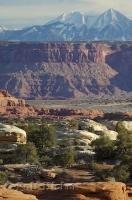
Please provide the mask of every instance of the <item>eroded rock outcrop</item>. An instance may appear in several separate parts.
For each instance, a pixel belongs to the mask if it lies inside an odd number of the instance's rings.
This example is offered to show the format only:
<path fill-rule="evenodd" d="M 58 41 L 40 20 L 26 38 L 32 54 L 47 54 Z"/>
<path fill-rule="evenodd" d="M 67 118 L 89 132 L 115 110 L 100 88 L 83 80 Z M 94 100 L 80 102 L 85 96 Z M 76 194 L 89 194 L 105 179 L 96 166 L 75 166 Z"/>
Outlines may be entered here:
<path fill-rule="evenodd" d="M 7 189 L 3 187 L 0 187 L 0 200 L 37 200 L 37 198 L 36 197 L 32 195 L 28 195 L 23 193 L 22 192 L 10 189 Z"/>
<path fill-rule="evenodd" d="M 12 96 L 7 92 L 9 91 L 1 90 L 0 93 L 0 107 L 9 107 L 7 106 L 11 107 L 16 106 L 20 106 L 24 107 L 25 105 L 25 101 L 21 99 L 18 99 Z"/>
<path fill-rule="evenodd" d="M 0 113 L 4 118 L 4 116 L 7 117 L 26 117 L 30 116 L 31 117 L 36 115 L 36 113 L 33 107 L 32 107 L 28 105 L 26 105 L 25 100 L 21 99 L 18 99 L 11 95 L 6 91 L 1 90 L 0 93 Z"/>
<path fill-rule="evenodd" d="M 32 194 L 36 196 L 40 200 L 63 200 L 61 199 L 68 200 L 130 200 L 132 196 L 132 190 L 130 186 L 128 188 L 124 183 L 116 182 L 93 182 L 91 183 L 68 183 L 61 185 L 63 184 L 49 184 L 41 183 L 23 184 L 19 185 L 21 184 L 10 185 L 10 187 L 23 192 L 27 194 Z"/>
<path fill-rule="evenodd" d="M 95 197 L 99 198 L 101 200 L 127 200 L 127 195 L 126 188 L 125 184 L 121 183 L 115 183 L 110 182 L 106 183 L 95 183 L 83 184 L 79 186 L 78 185 L 75 189 L 76 193 L 77 191 L 82 194 L 86 196 L 87 197 L 91 198 L 91 199 Z"/>
<path fill-rule="evenodd" d="M 87 130 L 86 133 L 82 131 L 82 134 L 86 135 L 90 135 L 90 131 L 91 132 L 91 136 L 94 138 L 92 139 L 93 141 L 95 137 L 96 140 L 99 136 L 107 136 L 112 140 L 116 140 L 117 136 L 118 136 L 118 132 L 114 131 L 115 130 L 110 130 L 104 125 L 93 120 L 89 119 L 84 119 L 86 120 L 80 120 L 79 124 L 79 128 L 82 130 Z"/>
<path fill-rule="evenodd" d="M 100 110 L 93 109 L 66 109 L 62 108 L 54 109 L 41 108 L 33 107 L 25 103 L 25 100 L 19 99 L 11 95 L 6 91 L 0 91 L 0 113 L 1 117 L 5 117 L 16 118 L 21 117 L 19 118 L 34 117 L 44 117 L 52 119 L 57 118 L 64 118 L 73 119 L 87 116 L 88 118 L 93 119 L 97 117 L 103 117 L 104 113 Z"/>
<path fill-rule="evenodd" d="M 18 186 L 19 190 L 22 190 L 28 193 L 28 191 L 33 194 L 36 194 L 38 198 L 38 199 L 49 200 L 63 200 L 61 199 L 68 200 L 114 200 L 128 200 L 128 196 L 125 184 L 116 182 L 94 182 L 92 183 L 84 183 L 70 184 L 58 185 L 52 184 L 47 185 L 47 187 L 37 184 L 34 187 L 32 184 L 33 189 L 31 189 L 31 185 L 30 185 L 28 190 L 28 185 L 26 185 L 25 189 L 22 189 L 22 188 Z M 46 188 L 48 189 L 43 189 Z"/>
<path fill-rule="evenodd" d="M 104 115 L 103 111 L 95 109 L 69 109 L 63 108 L 53 109 L 49 109 L 43 108 L 39 110 L 38 111 L 38 115 L 42 116 L 40 115 L 42 115 L 63 117 L 68 119 L 72 119 L 73 117 L 73 119 L 83 117 L 87 117 L 91 119 L 94 119 L 98 117 L 103 117 Z"/>

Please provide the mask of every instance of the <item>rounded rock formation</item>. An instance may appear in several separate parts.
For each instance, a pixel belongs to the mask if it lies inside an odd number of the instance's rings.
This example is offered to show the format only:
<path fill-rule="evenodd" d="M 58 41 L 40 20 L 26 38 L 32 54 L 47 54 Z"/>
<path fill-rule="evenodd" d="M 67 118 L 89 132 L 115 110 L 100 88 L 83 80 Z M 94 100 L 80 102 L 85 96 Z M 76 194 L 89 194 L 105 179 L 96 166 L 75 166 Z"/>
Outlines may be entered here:
<path fill-rule="evenodd" d="M 23 130 L 17 127 L 12 125 L 8 125 L 0 123 L 0 144 L 26 144 L 26 132 Z"/>
<path fill-rule="evenodd" d="M 105 131 L 108 130 L 106 126 L 94 121 L 89 119 L 84 119 L 86 120 L 81 120 L 79 123 L 79 128 L 82 130 L 87 130 L 91 132 Z"/>

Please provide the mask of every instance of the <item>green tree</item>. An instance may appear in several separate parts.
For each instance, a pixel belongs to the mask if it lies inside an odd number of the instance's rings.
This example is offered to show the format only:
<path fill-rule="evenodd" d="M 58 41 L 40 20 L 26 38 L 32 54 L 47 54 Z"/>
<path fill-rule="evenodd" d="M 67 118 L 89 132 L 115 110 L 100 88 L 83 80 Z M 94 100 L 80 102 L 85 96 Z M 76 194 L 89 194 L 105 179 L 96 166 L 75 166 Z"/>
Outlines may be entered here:
<path fill-rule="evenodd" d="M 116 145 L 116 150 L 117 148 L 116 155 L 117 159 L 120 161 L 120 165 L 118 166 L 120 170 L 119 169 L 118 175 L 119 173 L 121 174 L 126 173 L 126 177 L 125 180 L 126 180 L 129 178 L 127 177 L 128 175 L 130 179 L 132 176 L 132 134 L 130 133 L 124 132 L 125 133 L 120 132 L 122 133 L 119 133 L 117 138 Z"/>
<path fill-rule="evenodd" d="M 118 134 L 116 143 L 117 153 L 117 157 L 122 160 L 125 159 L 125 160 L 128 159 L 128 160 L 131 159 L 132 159 L 132 134 L 126 133 L 127 132 L 122 133 L 122 132 Z"/>
<path fill-rule="evenodd" d="M 115 142 L 111 140 L 110 139 L 108 136 L 101 136 L 101 137 L 92 142 L 92 145 L 94 149 L 96 155 L 96 159 L 100 161 L 111 159 L 113 159 L 115 156 Z"/>
<path fill-rule="evenodd" d="M 31 131 L 28 135 L 28 141 L 29 141 L 35 144 L 35 145 L 38 150 L 39 154 L 40 154 L 45 150 L 48 148 L 54 147 L 56 143 L 56 132 L 53 126 L 49 125 L 50 126 L 46 125 L 43 125 L 39 127 L 39 129 Z"/>
<path fill-rule="evenodd" d="M 14 163 L 28 163 L 33 164 L 38 163 L 38 157 L 36 148 L 34 144 L 32 143 L 28 143 L 24 145 L 18 145 L 18 146 L 15 152 L 14 159 Z"/>
<path fill-rule="evenodd" d="M 71 146 L 62 150 L 59 151 L 61 152 L 54 157 L 54 162 L 56 165 L 60 165 L 64 167 L 69 167 L 73 164 L 75 163 L 75 152 L 74 150 Z"/>
<path fill-rule="evenodd" d="M 71 147 L 69 147 L 64 154 L 63 161 L 64 165 L 69 167 L 73 164 L 75 163 L 75 153 L 73 148 Z"/>

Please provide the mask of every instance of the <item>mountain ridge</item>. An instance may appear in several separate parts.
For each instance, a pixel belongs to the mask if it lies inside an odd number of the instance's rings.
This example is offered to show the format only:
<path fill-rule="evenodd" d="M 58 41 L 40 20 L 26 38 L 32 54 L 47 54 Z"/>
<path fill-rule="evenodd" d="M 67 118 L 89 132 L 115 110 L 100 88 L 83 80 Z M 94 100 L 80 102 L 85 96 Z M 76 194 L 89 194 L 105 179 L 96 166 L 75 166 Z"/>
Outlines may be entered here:
<path fill-rule="evenodd" d="M 37 25 L 25 28 L 21 30 L 4 30 L 0 32 L 0 39 L 3 40 L 7 40 L 11 41 L 15 40 L 22 41 L 91 41 L 89 40 L 96 41 L 131 41 L 132 39 L 132 20 L 128 18 L 120 12 L 113 9 L 110 9 L 98 16 L 90 16 L 86 14 L 83 14 L 78 11 L 67 14 L 63 14 L 43 25 Z"/>

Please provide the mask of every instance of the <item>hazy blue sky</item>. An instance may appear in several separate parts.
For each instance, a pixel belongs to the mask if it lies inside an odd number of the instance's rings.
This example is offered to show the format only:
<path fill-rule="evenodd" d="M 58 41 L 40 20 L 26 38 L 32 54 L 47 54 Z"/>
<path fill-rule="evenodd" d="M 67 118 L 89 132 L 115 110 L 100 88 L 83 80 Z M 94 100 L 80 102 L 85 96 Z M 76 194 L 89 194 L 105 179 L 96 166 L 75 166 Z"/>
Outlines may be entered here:
<path fill-rule="evenodd" d="M 132 17 L 132 0 L 0 0 L 0 23 L 4 25 L 10 26 L 12 25 L 14 26 L 20 24 L 20 26 L 24 26 L 28 24 L 37 24 L 35 23 L 43 24 L 47 21 L 53 17 L 61 14 L 65 12 L 76 11 L 86 12 L 90 14 L 99 13 L 110 8 L 114 8 L 118 10 L 119 10 L 125 14 L 130 17 Z"/>

